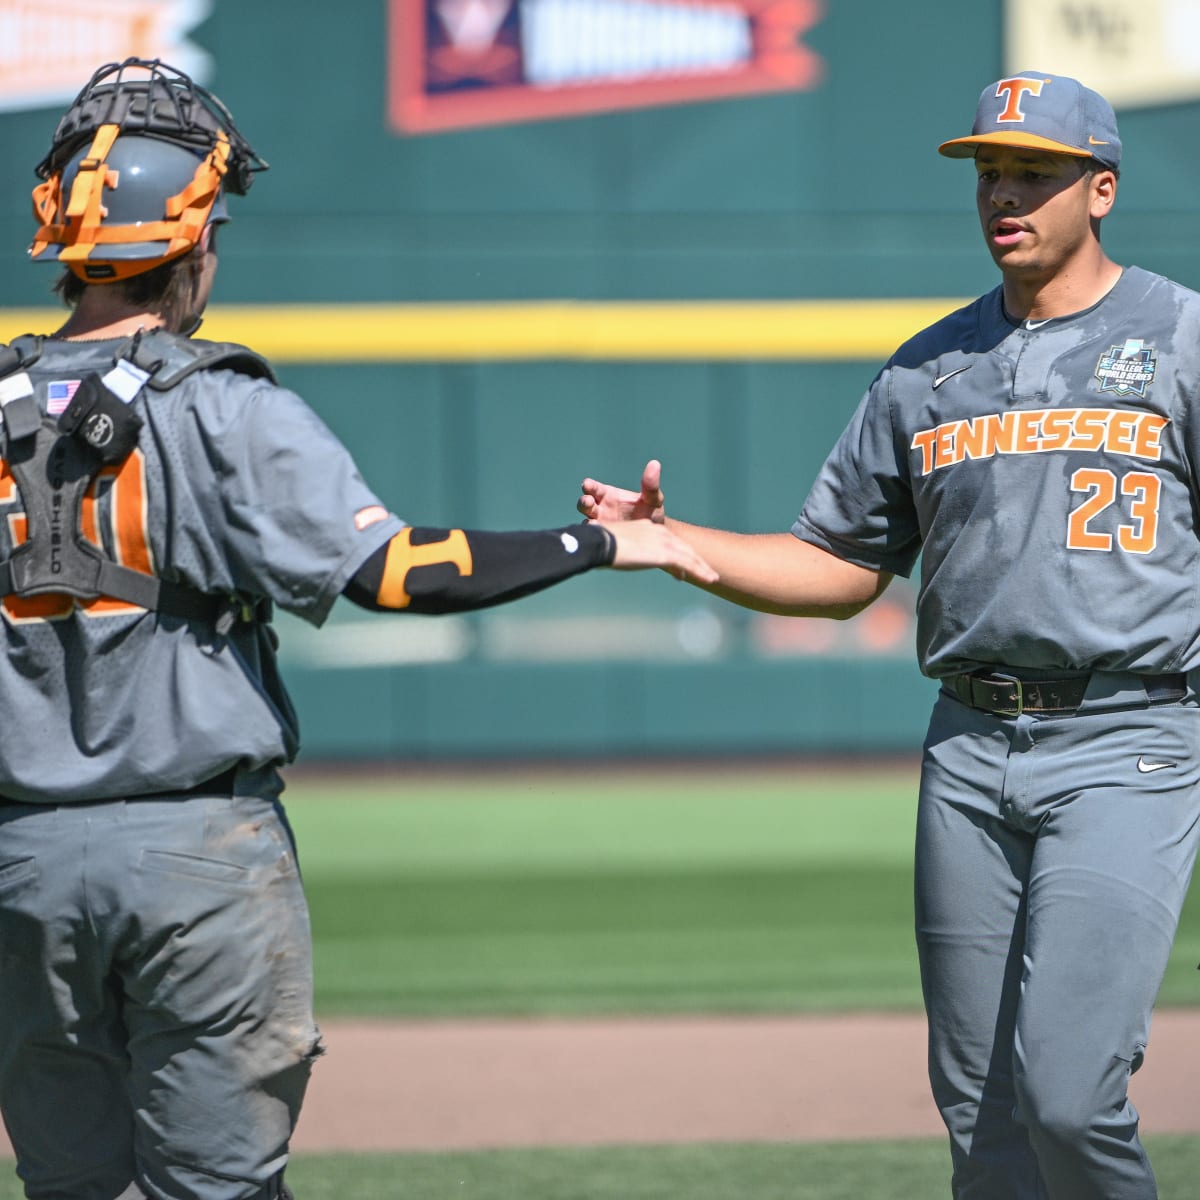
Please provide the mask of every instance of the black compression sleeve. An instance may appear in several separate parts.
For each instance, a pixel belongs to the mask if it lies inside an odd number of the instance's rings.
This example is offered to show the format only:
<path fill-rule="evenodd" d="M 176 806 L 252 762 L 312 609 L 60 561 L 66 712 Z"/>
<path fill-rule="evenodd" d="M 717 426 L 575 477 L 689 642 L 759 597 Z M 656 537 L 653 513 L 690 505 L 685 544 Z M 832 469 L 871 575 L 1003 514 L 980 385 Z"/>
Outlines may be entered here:
<path fill-rule="evenodd" d="M 615 539 L 602 525 L 578 524 L 559 529 L 524 532 L 465 531 L 419 527 L 406 529 L 374 553 L 348 582 L 342 594 L 359 606 L 376 611 L 403 610 L 424 613 L 449 613 L 477 609 L 510 601 L 545 588 L 595 567 L 611 564 L 615 553 Z"/>

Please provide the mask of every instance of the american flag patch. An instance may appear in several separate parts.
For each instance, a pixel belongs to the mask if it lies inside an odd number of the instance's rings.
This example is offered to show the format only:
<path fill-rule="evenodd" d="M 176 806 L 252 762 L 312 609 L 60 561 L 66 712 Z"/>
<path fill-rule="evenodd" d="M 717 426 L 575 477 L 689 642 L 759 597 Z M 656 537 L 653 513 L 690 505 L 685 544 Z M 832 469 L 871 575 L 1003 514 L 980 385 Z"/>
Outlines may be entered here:
<path fill-rule="evenodd" d="M 67 408 L 81 382 L 80 380 L 52 381 L 47 386 L 47 407 L 48 415 L 59 415 Z"/>

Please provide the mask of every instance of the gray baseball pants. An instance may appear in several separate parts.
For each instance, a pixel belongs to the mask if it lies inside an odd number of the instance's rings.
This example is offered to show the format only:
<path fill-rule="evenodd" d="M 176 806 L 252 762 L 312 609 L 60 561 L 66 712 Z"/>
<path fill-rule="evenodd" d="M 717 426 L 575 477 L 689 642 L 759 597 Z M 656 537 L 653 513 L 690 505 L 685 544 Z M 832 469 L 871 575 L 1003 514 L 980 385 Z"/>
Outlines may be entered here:
<path fill-rule="evenodd" d="M 1155 1003 L 1192 872 L 1200 829 L 1200 710 L 1193 695 L 1181 703 L 1151 706 L 1129 676 L 1097 674 L 1077 715 L 1001 717 L 970 708 L 945 693 L 938 697 L 925 747 L 918 815 L 915 878 L 916 931 L 929 1029 L 929 1069 L 934 1096 L 949 1131 L 955 1200 L 1155 1200 L 1156 1182 L 1138 1134 L 1138 1114 L 1128 1096 L 1129 1079 L 1145 1055 Z"/>
<path fill-rule="evenodd" d="M 255 1200 L 276 1195 L 319 1037 L 313 1018 L 310 930 L 291 837 L 278 804 L 270 798 L 185 797 L 54 806 L 0 804 L 0 1105 L 29 1200 L 112 1200 L 128 1189 L 156 1200 Z"/>

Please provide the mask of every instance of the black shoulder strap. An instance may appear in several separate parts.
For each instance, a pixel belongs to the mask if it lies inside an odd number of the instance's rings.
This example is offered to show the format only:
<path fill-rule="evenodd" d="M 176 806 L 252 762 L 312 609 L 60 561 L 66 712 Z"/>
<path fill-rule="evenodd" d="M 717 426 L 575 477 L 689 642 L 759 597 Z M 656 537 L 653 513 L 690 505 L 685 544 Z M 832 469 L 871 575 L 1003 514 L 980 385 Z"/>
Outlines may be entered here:
<path fill-rule="evenodd" d="M 41 420 L 40 410 L 34 397 L 34 387 L 25 370 L 41 356 L 42 338 L 23 334 L 8 345 L 0 345 L 0 425 L 2 429 L 4 449 L 0 453 L 6 453 L 8 444 L 14 439 L 26 437 L 35 431 Z"/>
<path fill-rule="evenodd" d="M 0 344 L 0 380 L 26 368 L 34 363 L 41 357 L 44 338 L 39 335 L 27 335 L 19 335 L 10 344 Z"/>
<path fill-rule="evenodd" d="M 196 371 L 220 368 L 232 370 L 247 376 L 277 382 L 273 369 L 265 359 L 243 345 L 190 338 L 160 330 L 152 330 L 134 336 L 117 351 L 116 358 L 124 358 L 148 373 L 147 385 L 157 391 L 167 391 Z"/>

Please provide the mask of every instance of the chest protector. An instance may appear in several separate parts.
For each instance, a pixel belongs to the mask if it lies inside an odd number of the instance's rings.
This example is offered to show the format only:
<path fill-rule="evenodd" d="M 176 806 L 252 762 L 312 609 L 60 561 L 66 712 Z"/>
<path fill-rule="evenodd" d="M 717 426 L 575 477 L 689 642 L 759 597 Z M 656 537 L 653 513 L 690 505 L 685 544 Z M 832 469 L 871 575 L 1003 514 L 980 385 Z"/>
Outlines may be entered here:
<path fill-rule="evenodd" d="M 166 392 L 195 371 L 220 367 L 275 382 L 269 363 L 242 346 L 189 339 L 158 330 L 133 336 L 116 350 L 111 371 L 84 376 L 67 408 L 57 419 L 42 413 L 26 370 L 41 358 L 43 338 L 26 336 L 0 348 L 0 411 L 2 415 L 4 456 L 22 497 L 27 525 L 26 537 L 0 565 L 0 595 L 34 596 L 47 593 L 65 594 L 83 600 L 110 597 L 171 616 L 210 622 L 226 634 L 236 620 L 268 619 L 269 611 L 240 597 L 205 593 L 194 587 L 132 570 L 114 561 L 81 533 L 81 512 L 84 499 L 101 469 L 124 461 L 136 446 L 142 420 L 132 403 L 142 393 Z"/>

